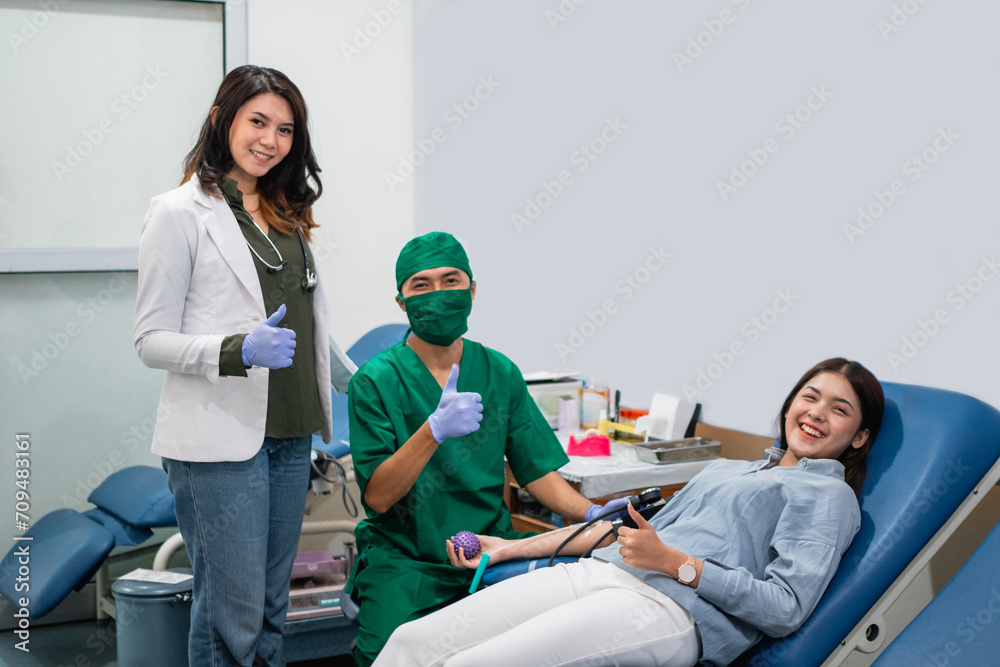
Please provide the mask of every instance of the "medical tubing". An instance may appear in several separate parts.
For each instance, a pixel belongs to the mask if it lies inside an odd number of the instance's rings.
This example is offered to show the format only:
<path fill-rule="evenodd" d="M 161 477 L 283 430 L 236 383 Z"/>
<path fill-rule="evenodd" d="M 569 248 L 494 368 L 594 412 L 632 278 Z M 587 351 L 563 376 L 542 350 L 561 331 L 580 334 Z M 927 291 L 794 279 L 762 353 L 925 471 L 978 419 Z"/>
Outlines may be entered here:
<path fill-rule="evenodd" d="M 327 455 L 321 450 L 314 450 L 322 453 L 324 461 L 328 463 L 332 463 L 337 469 L 337 477 L 333 479 L 329 478 L 320 470 L 315 461 L 310 460 L 310 464 L 314 473 L 319 477 L 324 480 L 334 484 L 340 484 L 342 488 L 342 500 L 350 517 L 355 518 L 358 516 L 358 511 L 357 506 L 352 494 L 347 490 L 347 479 L 346 472 L 342 465 L 334 458 Z M 347 503 L 350 499 L 350 505 Z"/>
<path fill-rule="evenodd" d="M 358 509 L 352 494 L 348 493 L 346 475 L 342 473 L 344 477 L 344 480 L 342 488 L 342 501 L 345 506 L 345 509 L 351 518 L 358 518 Z M 348 506 L 348 500 L 350 500 L 350 506 Z"/>
<path fill-rule="evenodd" d="M 582 558 L 590 557 L 595 548 L 597 548 L 606 538 L 610 536 L 614 533 L 614 528 L 610 529 L 596 541 L 592 545 L 581 557 Z"/>
<path fill-rule="evenodd" d="M 551 567 L 559 553 L 565 546 L 582 532 L 595 523 L 602 520 L 607 517 L 612 515 L 617 514 L 621 511 L 621 507 L 617 507 L 603 512 L 589 521 L 583 524 L 573 533 L 558 546 L 548 560 L 546 567 Z M 601 540 L 605 539 L 602 536 Z"/>

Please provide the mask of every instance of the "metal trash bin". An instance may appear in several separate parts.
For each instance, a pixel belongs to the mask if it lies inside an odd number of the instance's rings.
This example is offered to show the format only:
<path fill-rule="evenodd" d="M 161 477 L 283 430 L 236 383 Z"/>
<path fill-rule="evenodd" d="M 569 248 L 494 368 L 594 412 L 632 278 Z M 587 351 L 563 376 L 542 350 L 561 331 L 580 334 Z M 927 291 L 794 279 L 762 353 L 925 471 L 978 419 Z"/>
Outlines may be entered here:
<path fill-rule="evenodd" d="M 188 644 L 193 578 L 174 584 L 125 579 L 116 581 L 112 586 L 112 594 L 116 602 L 116 628 L 117 664 L 121 667 L 188 667 Z M 172 568 L 170 572 L 191 574 L 190 568 Z"/>

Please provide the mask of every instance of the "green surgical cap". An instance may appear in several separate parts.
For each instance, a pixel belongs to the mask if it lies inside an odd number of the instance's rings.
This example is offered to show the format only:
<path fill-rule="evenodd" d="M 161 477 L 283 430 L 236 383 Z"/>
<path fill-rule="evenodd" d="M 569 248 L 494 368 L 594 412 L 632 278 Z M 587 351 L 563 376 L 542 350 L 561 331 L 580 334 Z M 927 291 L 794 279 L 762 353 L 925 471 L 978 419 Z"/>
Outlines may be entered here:
<path fill-rule="evenodd" d="M 427 269 L 443 267 L 454 267 L 467 273 L 472 281 L 472 273 L 467 255 L 461 243 L 450 234 L 445 232 L 430 232 L 409 241 L 400 252 L 396 264 L 396 273 L 397 291 L 401 293 L 401 288 L 404 282 L 416 273 Z"/>

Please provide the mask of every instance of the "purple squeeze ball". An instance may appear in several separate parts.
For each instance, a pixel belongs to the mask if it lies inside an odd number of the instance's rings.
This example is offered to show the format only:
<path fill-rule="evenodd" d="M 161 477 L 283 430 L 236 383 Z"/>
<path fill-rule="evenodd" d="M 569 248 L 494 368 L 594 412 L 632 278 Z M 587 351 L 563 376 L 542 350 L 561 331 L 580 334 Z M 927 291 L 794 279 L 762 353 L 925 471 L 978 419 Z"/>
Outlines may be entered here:
<path fill-rule="evenodd" d="M 459 548 L 463 548 L 466 560 L 472 560 L 480 553 L 480 543 L 476 535 L 468 531 L 459 531 L 452 539 L 456 555 L 459 553 Z"/>

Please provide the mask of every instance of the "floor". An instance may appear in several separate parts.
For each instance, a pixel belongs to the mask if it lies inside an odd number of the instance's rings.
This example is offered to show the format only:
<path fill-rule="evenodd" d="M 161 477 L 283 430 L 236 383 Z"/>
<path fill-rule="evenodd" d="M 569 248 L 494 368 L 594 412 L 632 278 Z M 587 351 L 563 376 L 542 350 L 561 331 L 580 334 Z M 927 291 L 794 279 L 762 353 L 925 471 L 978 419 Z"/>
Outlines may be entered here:
<path fill-rule="evenodd" d="M 7 667 L 118 667 L 115 633 L 112 628 L 92 620 L 73 623 L 37 627 L 30 630 L 29 654 L 13 647 L 20 640 L 10 631 L 0 632 L 0 666 Z M 354 667 L 354 660 L 349 654 L 336 657 L 289 663 L 287 667 Z"/>

